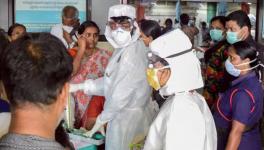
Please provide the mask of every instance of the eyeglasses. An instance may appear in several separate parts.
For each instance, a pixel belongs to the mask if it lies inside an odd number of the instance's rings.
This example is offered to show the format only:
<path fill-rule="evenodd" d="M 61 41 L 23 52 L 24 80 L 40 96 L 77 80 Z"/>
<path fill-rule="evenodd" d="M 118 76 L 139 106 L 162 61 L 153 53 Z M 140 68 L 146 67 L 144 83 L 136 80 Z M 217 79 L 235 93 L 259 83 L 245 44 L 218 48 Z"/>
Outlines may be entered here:
<path fill-rule="evenodd" d="M 112 29 L 110 30 L 115 30 L 120 27 L 121 29 L 125 30 L 129 30 L 130 29 L 132 25 L 132 21 L 127 21 L 129 20 L 125 21 L 119 22 L 111 21 L 110 21 L 106 24 Z"/>

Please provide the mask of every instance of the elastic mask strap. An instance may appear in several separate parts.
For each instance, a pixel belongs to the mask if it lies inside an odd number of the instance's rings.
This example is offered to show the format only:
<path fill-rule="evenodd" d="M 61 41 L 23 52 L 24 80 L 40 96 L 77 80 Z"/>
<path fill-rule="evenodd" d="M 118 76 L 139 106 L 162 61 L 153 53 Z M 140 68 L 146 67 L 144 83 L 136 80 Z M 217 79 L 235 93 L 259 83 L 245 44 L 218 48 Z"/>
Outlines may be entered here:
<path fill-rule="evenodd" d="M 259 64 L 251 68 L 240 70 L 241 71 L 247 71 L 252 70 L 260 66 L 264 68 L 264 65 L 263 64 Z"/>
<path fill-rule="evenodd" d="M 170 66 L 165 66 L 160 68 L 157 68 L 155 69 L 160 70 L 170 68 Z"/>
<path fill-rule="evenodd" d="M 171 58 L 179 56 L 192 51 L 192 47 L 191 49 L 186 50 L 179 53 L 168 56 L 165 58 Z"/>
<path fill-rule="evenodd" d="M 261 63 L 260 63 L 255 66 L 251 68 L 247 69 L 239 70 L 242 71 L 247 71 L 252 70 L 260 66 L 260 67 L 264 68 L 264 65 Z M 261 78 L 262 74 L 260 69 L 258 73 L 259 73 L 259 81 L 262 82 Z"/>
<path fill-rule="evenodd" d="M 258 60 L 256 59 L 253 60 L 249 62 L 244 63 L 236 65 L 233 66 L 241 66 L 249 64 L 254 62 Z"/>

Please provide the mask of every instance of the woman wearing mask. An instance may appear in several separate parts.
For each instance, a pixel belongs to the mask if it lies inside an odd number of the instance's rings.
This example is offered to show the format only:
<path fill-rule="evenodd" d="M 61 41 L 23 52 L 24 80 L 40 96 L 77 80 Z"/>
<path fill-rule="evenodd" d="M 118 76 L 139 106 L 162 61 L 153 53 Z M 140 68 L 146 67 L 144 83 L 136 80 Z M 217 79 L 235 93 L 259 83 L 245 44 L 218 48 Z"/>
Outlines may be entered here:
<path fill-rule="evenodd" d="M 78 34 L 80 35 L 78 39 L 78 47 L 72 49 L 77 50 L 77 54 L 74 56 L 73 69 L 73 76 L 71 80 L 72 83 L 81 83 L 88 79 L 96 79 L 103 76 L 110 57 L 112 53 L 110 51 L 97 48 L 96 46 L 98 41 L 99 35 L 100 30 L 96 23 L 92 21 L 87 21 L 82 23 L 78 30 Z M 84 127 L 89 130 L 92 128 L 96 120 L 96 117 L 100 114 L 103 109 L 104 97 L 96 96 L 90 96 L 86 94 L 82 91 L 77 91 L 73 93 L 77 106 L 75 118 L 75 125 L 77 128 Z"/>
<path fill-rule="evenodd" d="M 222 16 L 218 16 L 213 18 L 212 17 L 211 24 L 210 36 L 214 44 L 214 45 L 206 51 L 204 57 L 205 63 L 204 78 L 205 84 L 203 94 L 210 108 L 211 107 L 212 107 L 218 98 L 218 94 L 220 90 L 221 92 L 223 87 L 224 90 L 223 82 L 229 83 L 227 82 L 225 78 L 229 78 L 225 76 L 224 69 L 224 63 L 227 58 L 227 50 L 228 44 L 225 38 L 226 36 L 226 31 L 225 27 L 226 21 L 226 17 Z"/>
<path fill-rule="evenodd" d="M 258 67 L 260 66 L 259 62 L 257 58 L 258 54 L 255 49 L 245 42 L 241 41 L 234 44 L 228 49 L 228 53 L 229 57 L 225 62 L 225 66 L 228 73 L 236 78 L 232 83 L 230 87 L 223 93 L 222 93 L 217 102 L 217 109 L 214 114 L 214 117 L 217 129 L 218 135 L 218 150 L 232 150 L 236 149 L 241 150 L 261 150 L 261 136 L 259 127 L 259 123 L 263 113 L 263 92 L 259 78 L 256 72 Z"/>

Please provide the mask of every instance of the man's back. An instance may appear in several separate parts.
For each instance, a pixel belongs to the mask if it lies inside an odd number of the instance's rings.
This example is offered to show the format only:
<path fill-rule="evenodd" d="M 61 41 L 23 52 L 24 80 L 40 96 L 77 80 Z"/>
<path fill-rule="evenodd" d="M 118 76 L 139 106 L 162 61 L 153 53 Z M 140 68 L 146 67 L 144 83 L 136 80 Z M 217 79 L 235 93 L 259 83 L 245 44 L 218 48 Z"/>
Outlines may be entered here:
<path fill-rule="evenodd" d="M 3 150 L 64 150 L 64 148 L 58 143 L 54 140 L 49 139 L 31 135 L 26 135 L 11 133 L 8 134 L 2 137 L 2 139 L 0 139 L 0 149 Z"/>

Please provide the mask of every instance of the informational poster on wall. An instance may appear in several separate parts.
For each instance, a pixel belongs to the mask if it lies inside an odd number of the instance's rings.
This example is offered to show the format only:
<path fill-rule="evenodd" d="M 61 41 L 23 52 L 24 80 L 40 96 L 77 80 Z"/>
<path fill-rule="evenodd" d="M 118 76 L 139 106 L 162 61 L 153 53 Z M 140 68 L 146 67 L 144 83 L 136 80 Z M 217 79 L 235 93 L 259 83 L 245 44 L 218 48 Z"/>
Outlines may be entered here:
<path fill-rule="evenodd" d="M 50 32 L 51 27 L 56 24 L 61 23 L 61 13 L 64 6 L 70 5 L 75 6 L 79 11 L 79 18 L 81 23 L 86 20 L 86 9 L 87 7 L 86 0 L 15 0 L 15 22 L 17 23 L 24 24 L 26 27 L 28 32 Z"/>

